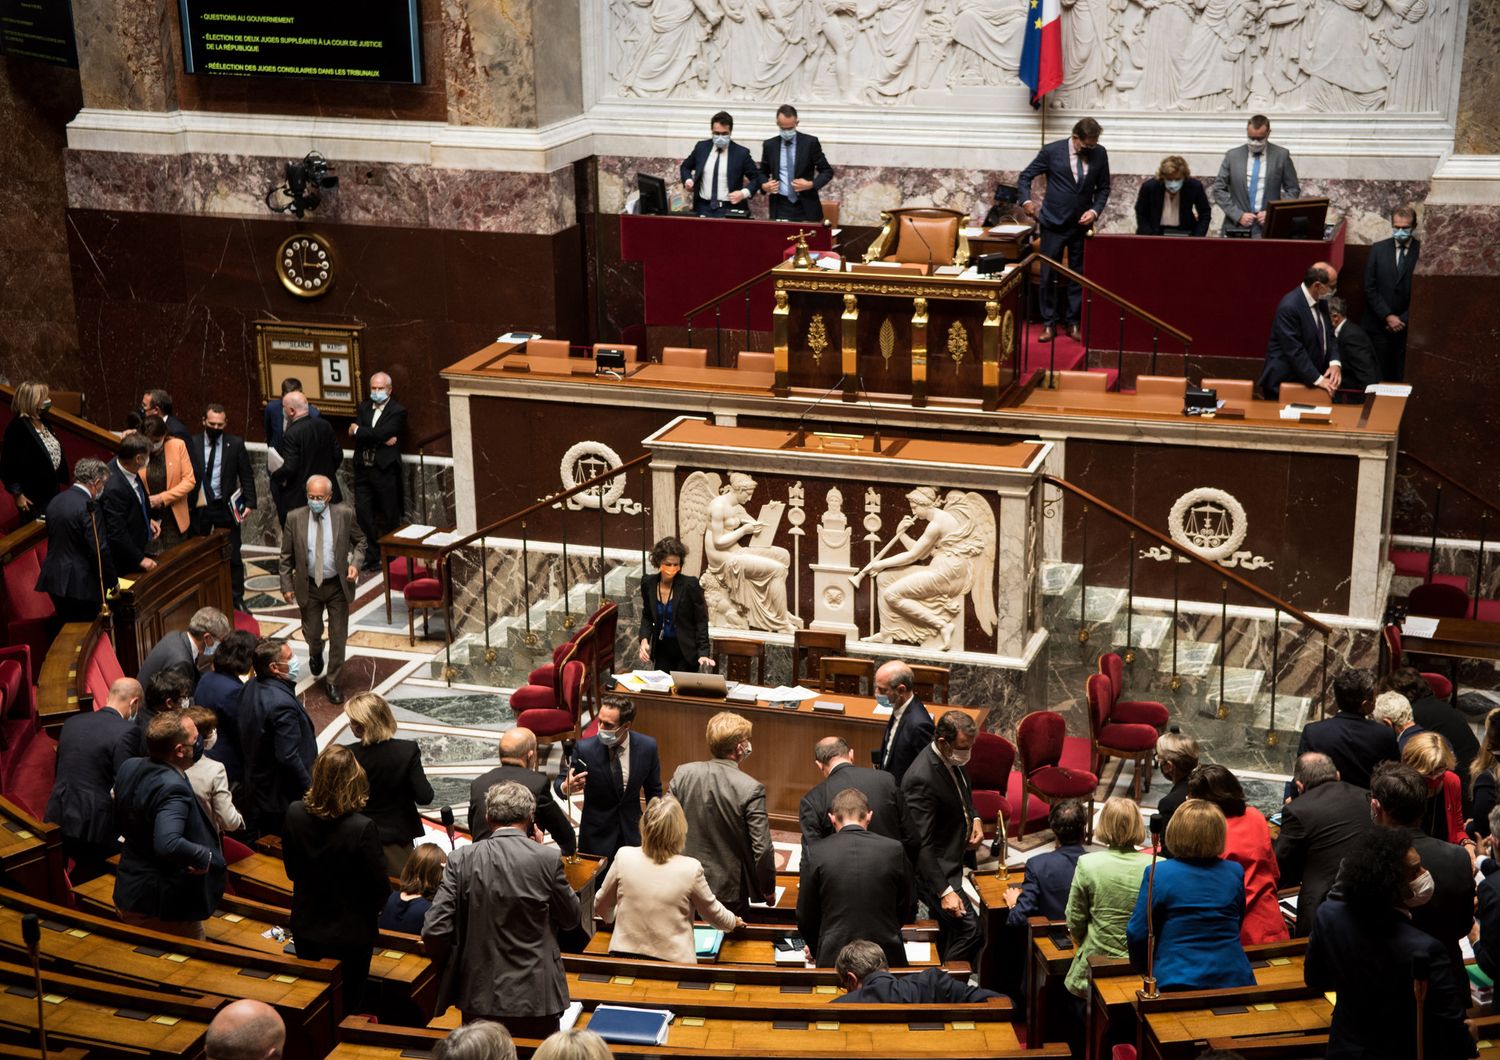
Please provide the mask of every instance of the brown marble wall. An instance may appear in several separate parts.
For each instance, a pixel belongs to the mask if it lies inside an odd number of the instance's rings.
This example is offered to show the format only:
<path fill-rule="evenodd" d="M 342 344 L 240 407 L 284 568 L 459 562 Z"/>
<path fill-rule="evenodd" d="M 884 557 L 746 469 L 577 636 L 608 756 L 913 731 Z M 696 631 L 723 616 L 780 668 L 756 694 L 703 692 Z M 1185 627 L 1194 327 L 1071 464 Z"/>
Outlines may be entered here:
<path fill-rule="evenodd" d="M 1500 3 L 1495 0 L 1470 0 L 1468 10 L 1454 149 L 1459 154 L 1492 154 L 1500 137 Z"/>
<path fill-rule="evenodd" d="M 253 324 L 259 319 L 365 323 L 363 364 L 366 374 L 385 369 L 408 408 L 413 439 L 448 426 L 446 387 L 438 371 L 514 326 L 551 333 L 580 314 L 581 241 L 575 229 L 547 236 L 313 223 L 299 227 L 324 234 L 335 248 L 343 274 L 325 298 L 308 304 L 283 291 L 271 267 L 279 244 L 294 228 L 276 219 L 227 219 L 75 208 L 67 214 L 73 290 L 80 319 L 79 356 L 73 369 L 101 423 L 117 423 L 145 387 L 166 385 L 189 424 L 207 401 L 222 401 L 251 438 L 259 438 L 260 385 Z"/>
<path fill-rule="evenodd" d="M 0 59 L 0 182 L 4 188 L 4 205 L 0 207 L 0 374 L 14 382 L 37 377 L 67 388 L 74 383 L 70 366 L 77 347 L 74 305 L 65 232 L 65 189 L 61 162 L 65 126 L 81 105 L 78 72 L 16 59 Z"/>

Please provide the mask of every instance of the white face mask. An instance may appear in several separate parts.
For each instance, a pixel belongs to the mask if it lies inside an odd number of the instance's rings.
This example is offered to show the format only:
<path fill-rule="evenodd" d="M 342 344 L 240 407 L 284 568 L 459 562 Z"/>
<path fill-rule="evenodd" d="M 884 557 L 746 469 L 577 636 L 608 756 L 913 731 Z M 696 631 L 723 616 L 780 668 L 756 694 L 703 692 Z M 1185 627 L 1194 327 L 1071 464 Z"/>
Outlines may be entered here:
<path fill-rule="evenodd" d="M 963 767 L 969 762 L 972 754 L 972 748 L 961 749 L 950 747 L 947 752 L 946 757 L 951 764 L 957 767 Z"/>
<path fill-rule="evenodd" d="M 1435 885 L 1431 872 L 1424 868 L 1421 872 L 1409 885 L 1410 893 L 1402 902 L 1408 908 L 1418 908 L 1429 903 L 1434 895 Z"/>
<path fill-rule="evenodd" d="M 606 730 L 600 728 L 597 733 L 599 739 L 602 744 L 607 747 L 612 747 L 618 744 L 623 737 L 624 734 L 622 729 Z"/>
<path fill-rule="evenodd" d="M 752 752 L 752 743 L 748 740 L 743 743 L 740 759 L 743 760 L 749 757 Z"/>
<path fill-rule="evenodd" d="M 1259 155 L 1263 153 L 1266 145 L 1266 141 L 1262 140 L 1249 139 L 1247 143 L 1248 148 L 1251 154 Z"/>
<path fill-rule="evenodd" d="M 218 737 L 218 731 L 216 730 L 206 738 L 204 742 L 204 751 L 212 750 L 216 745 Z"/>

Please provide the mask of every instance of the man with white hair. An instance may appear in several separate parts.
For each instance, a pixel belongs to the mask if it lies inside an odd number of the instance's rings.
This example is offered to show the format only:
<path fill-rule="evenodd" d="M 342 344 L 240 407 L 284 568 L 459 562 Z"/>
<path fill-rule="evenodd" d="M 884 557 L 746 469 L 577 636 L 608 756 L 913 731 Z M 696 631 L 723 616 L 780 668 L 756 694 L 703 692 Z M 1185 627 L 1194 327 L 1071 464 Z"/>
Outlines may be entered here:
<path fill-rule="evenodd" d="M 1391 728 L 1397 737 L 1398 751 L 1404 751 L 1406 744 L 1411 737 L 1427 730 L 1415 722 L 1410 701 L 1404 694 L 1394 691 L 1385 691 L 1376 696 L 1372 717 Z"/>
<path fill-rule="evenodd" d="M 139 667 L 137 677 L 143 687 L 149 687 L 151 679 L 155 674 L 177 663 L 186 663 L 200 671 L 208 669 L 212 655 L 233 630 L 230 620 L 222 611 L 212 607 L 199 608 L 191 617 L 187 629 L 169 632 L 157 641 Z"/>
<path fill-rule="evenodd" d="M 108 465 L 94 457 L 84 457 L 76 461 L 73 486 L 50 499 L 46 512 L 48 551 L 42 562 L 34 590 L 50 595 L 58 618 L 64 622 L 91 621 L 99 615 L 103 601 L 102 591 L 113 588 L 117 580 L 112 558 L 105 540 L 104 516 L 96 504 L 112 474 Z"/>
<path fill-rule="evenodd" d="M 274 1008 L 264 1002 L 246 999 L 233 1002 L 220 1010 L 209 1025 L 205 1045 L 207 1060 L 281 1060 L 286 1038 L 284 1022 Z"/>
<path fill-rule="evenodd" d="M 323 632 L 326 612 L 329 636 L 327 696 L 334 705 L 344 702 L 337 681 L 344 661 L 349 612 L 366 546 L 351 505 L 335 502 L 335 487 L 327 476 L 315 475 L 306 481 L 306 505 L 289 511 L 283 531 L 279 569 L 283 599 L 288 603 L 296 602 L 301 612 L 303 633 L 310 650 L 310 672 L 316 677 L 324 671 Z"/>
<path fill-rule="evenodd" d="M 311 416 L 306 395 L 299 391 L 291 391 L 282 397 L 285 428 L 282 438 L 267 455 L 271 481 L 279 490 L 288 514 L 304 504 L 303 493 L 310 478 L 317 475 L 325 476 L 332 484 L 332 497 L 335 504 L 343 500 L 337 481 L 337 472 L 342 459 L 342 452 L 333 428 L 325 418 Z"/>
<path fill-rule="evenodd" d="M 379 371 L 369 378 L 369 397 L 358 405 L 355 423 L 349 424 L 348 435 L 353 445 L 355 504 L 361 529 L 372 545 L 401 523 L 404 510 L 400 440 L 406 429 L 407 408 L 392 398 L 393 382 L 389 374 Z M 372 548 L 364 569 L 379 570 L 377 549 Z"/>

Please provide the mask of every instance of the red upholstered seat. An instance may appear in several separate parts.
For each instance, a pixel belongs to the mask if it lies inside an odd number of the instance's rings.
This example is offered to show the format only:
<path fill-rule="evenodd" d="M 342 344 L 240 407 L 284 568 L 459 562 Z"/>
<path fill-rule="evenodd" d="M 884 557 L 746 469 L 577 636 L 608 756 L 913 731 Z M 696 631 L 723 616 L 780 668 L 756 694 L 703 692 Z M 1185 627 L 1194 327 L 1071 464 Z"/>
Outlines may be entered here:
<path fill-rule="evenodd" d="M 1149 725 L 1160 734 L 1160 730 L 1166 726 L 1169 720 L 1169 712 L 1163 703 L 1149 701 L 1119 701 L 1114 704 L 1110 717 L 1110 721 L 1130 725 Z"/>
<path fill-rule="evenodd" d="M 1386 624 L 1382 630 L 1387 649 L 1389 670 L 1393 671 L 1406 664 L 1404 657 L 1404 644 L 1401 628 L 1394 624 Z M 1421 676 L 1428 684 L 1434 696 L 1441 699 L 1451 699 L 1454 692 L 1454 684 L 1447 676 L 1434 672 L 1421 672 Z"/>
<path fill-rule="evenodd" d="M 981 731 L 977 736 L 970 760 L 964 768 L 970 781 L 975 811 L 985 826 L 986 834 L 994 835 L 996 817 L 1004 815 L 1008 832 L 1011 827 L 1012 805 L 1005 794 L 1015 757 L 1015 747 L 1010 741 L 996 734 Z"/>
<path fill-rule="evenodd" d="M 572 715 L 564 710 L 550 708 L 524 709 L 517 717 L 517 726 L 527 728 L 540 736 L 544 733 L 553 734 L 570 730 L 572 726 Z"/>
<path fill-rule="evenodd" d="M 1492 599 L 1480 599 L 1475 604 L 1475 611 L 1472 617 L 1476 618 L 1481 621 L 1494 622 L 1500 622 L 1500 600 Z"/>
<path fill-rule="evenodd" d="M 1148 751 L 1154 748 L 1158 734 L 1153 726 L 1138 724 L 1119 724 L 1111 723 L 1100 728 L 1098 738 L 1100 743 L 1108 747 L 1123 750 Z"/>
<path fill-rule="evenodd" d="M 1049 801 L 1064 798 L 1089 798 L 1089 822 L 1093 817 L 1093 794 L 1098 782 L 1097 776 L 1090 772 L 1064 767 L 1059 764 L 1067 738 L 1066 721 L 1060 713 L 1039 710 L 1025 716 L 1018 726 L 1016 743 L 1018 764 L 1023 778 L 1018 836 L 1023 836 L 1029 827 L 1031 816 L 1028 811 L 1029 796 L 1035 794 Z"/>
<path fill-rule="evenodd" d="M 415 578 L 431 578 L 431 573 L 428 567 L 423 563 L 415 563 L 407 557 L 397 557 L 390 562 L 389 569 L 389 584 L 392 591 L 402 590 Z"/>
<path fill-rule="evenodd" d="M 517 714 L 517 725 L 531 730 L 539 741 L 547 742 L 553 739 L 576 734 L 586 669 L 584 663 L 575 659 L 564 664 L 557 692 L 561 702 L 559 707 L 524 708 L 517 705 L 516 696 L 525 690 L 518 690 L 511 698 L 512 708 Z"/>
<path fill-rule="evenodd" d="M 517 689 L 510 696 L 511 710 L 516 713 L 556 709 L 557 698 L 555 688 L 527 684 Z"/>
<path fill-rule="evenodd" d="M 20 513 L 11 494 L 7 491 L 0 491 L 0 535 L 6 535 L 17 529 L 20 525 Z"/>
<path fill-rule="evenodd" d="M 1035 787 L 1046 790 L 1051 799 L 1084 798 L 1092 794 L 1097 787 L 1098 779 L 1094 774 L 1070 769 L 1059 766 L 1043 766 L 1029 773 L 1028 779 Z"/>
<path fill-rule="evenodd" d="M 1012 809 L 1017 812 L 1007 816 L 1007 826 L 1013 835 L 1022 832 L 1023 824 L 1017 814 L 1023 803 L 1022 797 L 1025 780 L 1020 772 L 1012 771 L 1007 780 L 1005 797 Z M 1025 831 L 1030 831 L 1039 826 L 1045 826 L 1050 813 L 1050 804 L 1033 792 L 1032 797 L 1025 801 L 1027 818 L 1023 825 Z"/>
<path fill-rule="evenodd" d="M 39 546 L 13 557 L 3 568 L 3 580 L 5 628 L 5 642 L 11 644 L 26 644 L 32 649 L 33 657 L 39 659 L 44 657 L 51 641 L 50 630 L 55 614 L 50 597 L 35 589 L 45 549 Z"/>
<path fill-rule="evenodd" d="M 418 578 L 406 584 L 402 591 L 403 596 L 406 601 L 433 601 L 442 599 L 442 583 L 436 578 Z"/>
<path fill-rule="evenodd" d="M 1099 773 L 1108 758 L 1120 758 L 1134 761 L 1136 765 L 1133 780 L 1134 797 L 1139 801 L 1143 776 L 1150 771 L 1150 762 L 1158 732 L 1154 726 L 1114 723 L 1111 718 L 1114 705 L 1111 680 L 1105 672 L 1090 675 L 1086 683 L 1086 688 L 1092 745 L 1091 769 Z"/>
<path fill-rule="evenodd" d="M 247 632 L 259 637 L 260 633 L 260 623 L 252 614 L 236 610 L 233 615 L 234 630 Z"/>
<path fill-rule="evenodd" d="M 30 648 L 26 645 L 12 645 L 0 649 L 0 790 L 12 790 L 16 769 L 30 744 L 41 730 L 36 716 Z"/>

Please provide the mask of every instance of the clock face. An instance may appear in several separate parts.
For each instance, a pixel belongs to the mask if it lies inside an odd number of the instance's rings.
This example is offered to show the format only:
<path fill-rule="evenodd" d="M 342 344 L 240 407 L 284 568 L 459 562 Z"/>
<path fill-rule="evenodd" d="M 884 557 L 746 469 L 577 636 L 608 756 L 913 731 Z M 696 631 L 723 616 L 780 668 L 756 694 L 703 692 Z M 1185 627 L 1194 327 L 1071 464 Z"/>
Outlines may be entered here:
<path fill-rule="evenodd" d="M 306 298 L 319 297 L 331 287 L 334 277 L 333 251 L 326 239 L 315 234 L 299 234 L 286 239 L 279 248 L 276 266 L 281 283 L 293 295 Z"/>

